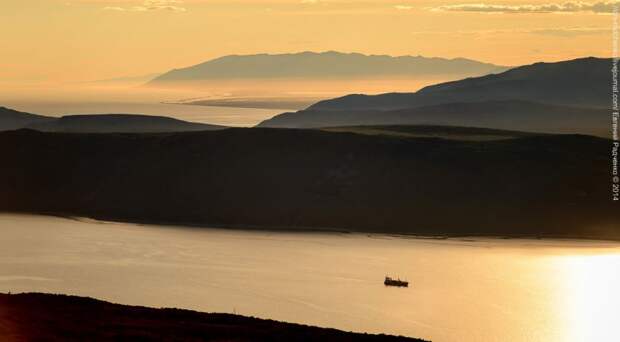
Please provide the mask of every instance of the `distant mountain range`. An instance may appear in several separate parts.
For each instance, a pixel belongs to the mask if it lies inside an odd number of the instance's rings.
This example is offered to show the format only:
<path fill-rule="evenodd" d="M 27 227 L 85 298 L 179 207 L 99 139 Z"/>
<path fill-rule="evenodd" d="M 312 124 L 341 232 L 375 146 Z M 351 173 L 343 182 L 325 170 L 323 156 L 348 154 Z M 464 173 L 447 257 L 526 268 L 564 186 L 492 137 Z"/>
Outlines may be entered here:
<path fill-rule="evenodd" d="M 293 128 L 324 127 L 345 125 L 390 124 L 423 124 L 460 125 L 545 132 L 580 133 L 606 135 L 609 129 L 607 108 L 610 104 L 611 60 L 592 57 L 554 63 L 539 63 L 515 68 L 499 74 L 466 79 L 429 86 L 414 93 L 390 93 L 378 95 L 351 95 L 319 102 L 304 110 L 293 113 L 285 113 L 260 123 L 260 127 L 289 127 Z"/>
<path fill-rule="evenodd" d="M 426 87 L 414 93 L 390 93 L 378 95 L 367 95 L 355 94 L 333 99 L 322 101 L 309 108 L 317 110 L 331 110 L 372 109 L 389 110 L 458 102 L 475 102 L 499 100 L 519 100 L 564 105 L 591 107 L 606 107 L 610 106 L 611 59 L 589 57 L 553 63 L 538 63 L 514 68 L 501 73 L 443 83 Z"/>
<path fill-rule="evenodd" d="M 355 94 L 318 102 L 304 110 L 284 113 L 259 123 L 258 127 L 293 128 L 315 128 L 369 125 L 432 125 L 478 127 L 546 133 L 579 133 L 606 137 L 609 133 L 609 115 L 611 74 L 610 70 L 611 60 L 590 57 L 553 63 L 540 63 L 514 68 L 501 73 L 443 83 L 424 88 L 414 93 L 390 93 L 378 95 L 363 95 Z M 192 123 L 165 117 L 132 115 L 99 115 L 67 116 L 60 119 L 20 112 L 0 107 L 0 130 L 30 128 L 45 131 L 68 132 L 164 132 L 218 129 L 222 126 Z M 331 52 L 322 54 L 308 53 L 293 55 L 278 55 L 282 58 L 303 55 L 341 58 L 346 55 Z M 260 106 L 262 102 L 242 101 L 242 105 Z M 231 106 L 235 101 L 222 101 Z M 249 56 L 237 56 L 243 61 Z M 229 60 L 225 57 L 219 60 Z"/>
<path fill-rule="evenodd" d="M 166 132 L 195 131 L 221 129 L 226 127 L 221 126 L 183 121 L 172 118 L 159 116 L 128 114 L 104 114 L 82 115 L 71 115 L 58 118 L 21 112 L 0 106 L 0 131 L 12 130 L 25 128 L 48 132 L 87 133 L 143 133 Z"/>
<path fill-rule="evenodd" d="M 620 238 L 618 227 L 620 213 L 610 198 L 609 179 L 609 140 L 579 135 L 538 135 L 464 128 L 421 127 L 387 127 L 361 128 L 348 128 L 345 132 L 287 129 L 235 128 L 213 131 L 155 134 L 81 134 L 49 133 L 21 130 L 0 133 L 0 153 L 5 167 L 0 168 L 0 211 L 62 214 L 123 221 L 264 228 L 321 229 L 440 235 L 488 235 Z M 468 141 L 436 138 L 428 136 L 469 137 Z"/>
<path fill-rule="evenodd" d="M 440 58 L 430 58 L 419 56 L 402 56 L 396 57 L 385 55 L 366 55 L 358 53 L 343 53 L 331 51 L 322 53 L 308 52 L 282 54 L 229 55 L 184 68 L 172 70 L 152 80 L 149 84 L 156 85 L 171 82 L 179 82 L 209 80 L 234 79 L 306 78 L 311 79 L 336 79 L 385 77 L 408 78 L 426 78 L 434 76 L 446 76 L 454 78 L 483 75 L 506 70 L 506 67 L 485 63 L 463 58 L 450 59 Z"/>

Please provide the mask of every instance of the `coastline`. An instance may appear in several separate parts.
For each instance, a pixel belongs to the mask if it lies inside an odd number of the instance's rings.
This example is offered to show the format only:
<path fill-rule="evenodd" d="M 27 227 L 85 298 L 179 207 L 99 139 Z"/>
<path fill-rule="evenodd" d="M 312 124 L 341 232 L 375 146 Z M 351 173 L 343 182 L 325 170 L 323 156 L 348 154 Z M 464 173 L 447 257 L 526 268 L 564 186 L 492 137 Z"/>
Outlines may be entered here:
<path fill-rule="evenodd" d="M 269 110 L 292 111 L 296 111 L 304 109 L 312 105 L 329 97 L 233 97 L 229 98 L 226 97 L 222 98 L 198 99 L 187 101 L 176 101 L 160 102 L 164 104 L 189 105 L 193 106 L 214 107 L 221 107 L 245 109 L 258 109 Z"/>
<path fill-rule="evenodd" d="M 140 225 L 148 225 L 175 228 L 216 229 L 255 232 L 292 233 L 309 234 L 313 233 L 322 234 L 351 234 L 376 235 L 425 240 L 455 240 L 480 239 L 513 240 L 532 240 L 536 241 L 543 240 L 588 241 L 615 242 L 620 242 L 620 237 L 604 237 L 592 235 L 575 235 L 567 234 L 563 235 L 545 234 L 536 235 L 526 234 L 505 234 L 501 235 L 470 232 L 465 234 L 448 233 L 434 234 L 420 234 L 396 230 L 392 231 L 378 231 L 356 230 L 333 227 L 308 227 L 298 226 L 294 227 L 286 226 L 237 225 L 216 223 L 188 222 L 171 222 L 152 220 L 130 220 L 99 216 L 90 217 L 64 213 L 42 212 L 12 212 L 0 211 L 4 214 L 47 216 L 79 221 L 89 221 L 97 223 L 122 223 Z"/>

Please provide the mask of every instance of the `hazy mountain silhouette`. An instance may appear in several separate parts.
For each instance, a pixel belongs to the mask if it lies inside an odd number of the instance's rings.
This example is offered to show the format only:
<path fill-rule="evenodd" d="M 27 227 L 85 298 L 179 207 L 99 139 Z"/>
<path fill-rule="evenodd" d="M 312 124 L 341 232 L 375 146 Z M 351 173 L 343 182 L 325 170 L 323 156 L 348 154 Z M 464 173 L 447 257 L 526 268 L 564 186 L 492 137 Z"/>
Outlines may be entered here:
<path fill-rule="evenodd" d="M 610 106 L 611 66 L 611 59 L 589 57 L 553 63 L 538 63 L 519 67 L 497 74 L 443 83 L 426 87 L 414 93 L 390 93 L 378 95 L 362 95 L 358 94 L 322 101 L 309 108 L 316 110 L 348 110 L 359 109 L 368 110 L 372 109 L 389 110 L 458 102 L 475 102 L 505 100 L 518 100 L 570 106 L 599 107 L 606 107 Z"/>
<path fill-rule="evenodd" d="M 374 77 L 378 76 L 409 77 L 450 76 L 461 77 L 487 74 L 507 70 L 504 67 L 462 58 L 451 59 L 437 58 L 428 58 L 420 56 L 405 56 L 395 57 L 384 55 L 367 55 L 356 53 L 343 53 L 331 51 L 322 53 L 308 52 L 281 54 L 232 55 L 222 57 L 189 67 L 172 70 L 152 80 L 151 85 L 167 82 L 175 82 L 220 79 L 306 78 L 321 78 L 319 79 Z"/>
<path fill-rule="evenodd" d="M 491 141 L 467 141 L 425 138 L 287 129 L 231 128 L 213 131 L 155 134 L 66 134 L 20 130 L 0 133 L 0 154 L 8 167 L 0 169 L 0 210 L 14 212 L 41 212 L 140 222 L 302 229 L 334 229 L 397 233 L 446 234 L 529 235 L 620 238 L 618 227 L 620 213 L 610 199 L 609 176 L 609 140 L 580 135 L 530 135 Z"/>
<path fill-rule="evenodd" d="M 503 100 L 499 101 L 451 103 L 387 111 L 375 110 L 344 110 L 340 111 L 311 109 L 295 112 L 283 113 L 260 123 L 258 127 L 299 128 L 313 128 L 339 126 L 364 125 L 447 125 L 481 127 L 538 132 L 561 133 L 575 133 L 608 136 L 609 132 L 609 113 L 607 109 L 562 106 L 514 100 Z"/>
<path fill-rule="evenodd" d="M 221 126 L 183 121 L 169 117 L 131 114 L 103 114 L 81 115 L 70 115 L 59 118 L 45 116 L 15 111 L 0 106 L 0 131 L 27 128 L 40 131 L 53 132 L 88 133 L 141 133 L 195 131 L 221 129 L 226 127 Z"/>
<path fill-rule="evenodd" d="M 0 106 L 0 131 L 5 130 L 11 130 L 23 128 L 33 124 L 37 124 L 55 120 L 55 118 L 51 117 L 22 112 Z"/>

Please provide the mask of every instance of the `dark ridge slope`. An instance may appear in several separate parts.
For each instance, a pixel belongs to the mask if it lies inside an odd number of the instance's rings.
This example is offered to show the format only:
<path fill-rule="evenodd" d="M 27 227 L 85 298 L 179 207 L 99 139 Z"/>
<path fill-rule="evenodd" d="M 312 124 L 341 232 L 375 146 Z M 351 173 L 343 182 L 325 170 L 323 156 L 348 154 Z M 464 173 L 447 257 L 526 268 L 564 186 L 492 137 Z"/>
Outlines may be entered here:
<path fill-rule="evenodd" d="M 18 111 L 4 107 L 0 107 L 0 131 L 20 129 L 32 124 L 41 123 L 47 122 L 55 119 L 55 118 L 39 115 L 23 112 Z"/>

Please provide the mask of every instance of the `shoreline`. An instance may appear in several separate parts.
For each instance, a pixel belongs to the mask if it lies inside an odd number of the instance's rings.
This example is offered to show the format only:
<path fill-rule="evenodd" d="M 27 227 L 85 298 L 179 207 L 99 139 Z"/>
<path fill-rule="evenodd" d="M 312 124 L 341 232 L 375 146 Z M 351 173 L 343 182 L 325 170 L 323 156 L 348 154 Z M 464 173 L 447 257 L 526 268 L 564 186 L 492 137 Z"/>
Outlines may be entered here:
<path fill-rule="evenodd" d="M 185 105 L 190 106 L 213 107 L 217 108 L 220 107 L 236 109 L 247 109 L 270 110 L 282 112 L 295 112 L 306 108 L 325 98 L 317 98 L 316 100 L 302 101 L 289 100 L 279 101 L 275 101 L 270 99 L 256 98 L 224 98 L 220 99 L 201 100 L 186 102 L 160 102 L 164 104 Z"/>
<path fill-rule="evenodd" d="M 43 212 L 14 212 L 0 211 L 3 214 L 46 216 L 78 221 L 94 221 L 94 223 L 119 223 L 141 225 L 148 225 L 173 228 L 215 229 L 237 231 L 258 232 L 315 234 L 350 234 L 377 235 L 411 239 L 428 240 L 449 240 L 478 239 L 485 238 L 499 240 L 524 240 L 535 241 L 552 240 L 581 241 L 620 242 L 620 237 L 604 237 L 589 235 L 559 235 L 543 234 L 539 235 L 523 234 L 513 234 L 503 235 L 479 233 L 455 234 L 445 233 L 437 235 L 392 231 L 368 231 L 329 227 L 304 227 L 268 226 L 252 225 L 185 222 L 171 222 L 151 220 L 129 220 L 106 217 L 84 216 L 63 213 Z"/>

